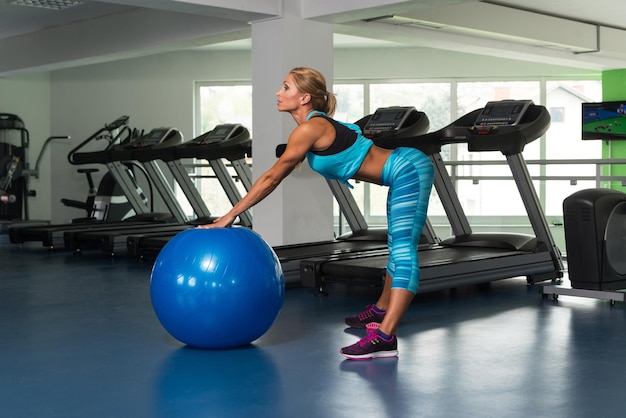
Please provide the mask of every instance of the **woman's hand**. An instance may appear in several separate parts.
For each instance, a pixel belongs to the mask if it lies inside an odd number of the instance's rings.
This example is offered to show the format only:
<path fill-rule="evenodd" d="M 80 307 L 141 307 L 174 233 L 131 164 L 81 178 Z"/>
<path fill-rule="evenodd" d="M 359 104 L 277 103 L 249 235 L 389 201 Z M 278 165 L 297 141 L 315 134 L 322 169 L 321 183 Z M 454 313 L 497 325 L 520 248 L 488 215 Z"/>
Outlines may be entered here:
<path fill-rule="evenodd" d="M 234 222 L 236 218 L 232 216 L 228 215 L 224 215 L 224 216 L 218 218 L 214 220 L 214 222 L 209 224 L 199 225 L 198 228 L 206 229 L 215 228 L 223 228 L 230 227 Z"/>

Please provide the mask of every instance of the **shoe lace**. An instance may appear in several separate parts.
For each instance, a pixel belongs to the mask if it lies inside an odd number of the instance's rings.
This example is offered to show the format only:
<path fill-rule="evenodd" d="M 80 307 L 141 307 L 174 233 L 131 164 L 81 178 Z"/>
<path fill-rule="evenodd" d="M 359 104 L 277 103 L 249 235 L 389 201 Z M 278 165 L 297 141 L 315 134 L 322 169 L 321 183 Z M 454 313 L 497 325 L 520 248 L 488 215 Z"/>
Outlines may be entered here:
<path fill-rule="evenodd" d="M 375 331 L 373 330 L 368 330 L 368 332 L 366 336 L 361 339 L 358 343 L 360 347 L 364 347 L 366 345 L 371 343 L 379 338 Z"/>
<path fill-rule="evenodd" d="M 371 305 L 367 307 L 367 309 L 358 314 L 359 321 L 360 320 L 365 320 L 374 316 L 375 316 L 375 313 L 372 305 Z"/>

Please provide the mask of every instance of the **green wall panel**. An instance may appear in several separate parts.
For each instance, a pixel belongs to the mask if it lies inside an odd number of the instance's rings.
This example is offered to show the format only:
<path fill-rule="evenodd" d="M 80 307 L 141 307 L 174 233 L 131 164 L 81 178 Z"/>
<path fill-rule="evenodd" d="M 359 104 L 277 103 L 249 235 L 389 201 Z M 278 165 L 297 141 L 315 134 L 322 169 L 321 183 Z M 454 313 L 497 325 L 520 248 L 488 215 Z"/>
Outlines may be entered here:
<path fill-rule="evenodd" d="M 606 71 L 602 72 L 602 95 L 603 101 L 611 101 L 626 100 L 626 69 L 619 69 Z M 609 142 L 604 142 L 602 156 L 608 159 L 615 159 L 626 158 L 626 141 L 611 141 Z M 626 177 L 626 166 L 613 165 L 605 168 L 605 175 L 618 176 L 622 176 Z M 626 192 L 626 188 L 619 182 L 612 182 L 610 188 Z"/>

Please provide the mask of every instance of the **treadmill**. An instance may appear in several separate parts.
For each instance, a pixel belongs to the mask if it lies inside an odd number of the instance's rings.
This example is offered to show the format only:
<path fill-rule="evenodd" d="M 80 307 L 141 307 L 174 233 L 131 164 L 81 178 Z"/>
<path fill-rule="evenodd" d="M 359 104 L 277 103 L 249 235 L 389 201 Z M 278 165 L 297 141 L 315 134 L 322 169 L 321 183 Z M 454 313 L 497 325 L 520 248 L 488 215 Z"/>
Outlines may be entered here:
<path fill-rule="evenodd" d="M 244 159 L 251 154 L 251 141 L 249 131 L 240 124 L 222 124 L 190 141 L 177 146 L 170 150 L 155 150 L 148 154 L 153 158 L 166 161 L 177 178 L 179 185 L 183 186 L 189 190 L 188 194 L 195 196 L 196 203 L 200 208 L 205 207 L 198 192 L 181 163 L 181 159 L 187 158 L 206 159 L 225 192 L 230 202 L 234 205 L 241 199 L 241 195 L 223 160 L 228 160 L 234 169 L 238 180 L 242 183 L 245 190 L 249 190 L 252 182 L 251 169 Z M 163 247 L 178 231 L 165 231 L 161 230 L 129 234 L 126 238 L 127 254 L 142 257 L 158 253 Z M 187 228 L 210 222 L 214 219 L 206 209 L 195 209 L 196 213 L 203 215 L 188 223 Z M 247 227 L 252 227 L 252 218 L 250 212 L 246 211 L 240 215 L 238 224 Z"/>
<path fill-rule="evenodd" d="M 380 254 L 387 254 L 387 228 L 369 228 L 367 223 L 348 187 L 339 181 L 326 179 L 327 183 L 350 227 L 351 232 L 342 235 L 333 240 L 308 243 L 288 245 L 273 247 L 281 263 L 286 282 L 301 284 L 301 261 L 317 257 L 325 259 L 332 257 L 357 256 Z M 429 121 L 426 114 L 411 107 L 394 106 L 378 109 L 376 113 L 356 122 L 365 136 L 377 141 L 397 138 L 416 137 L 426 133 L 429 128 Z M 428 221 L 422 233 L 422 241 L 433 243 L 438 241 L 434 231 Z M 278 158 L 283 153 L 286 145 L 282 144 L 277 147 L 276 153 Z"/>
<path fill-rule="evenodd" d="M 439 242 L 418 245 L 420 265 L 420 293 L 439 290 L 521 276 L 526 276 L 528 283 L 559 279 L 563 277 L 563 263 L 560 251 L 554 241 L 522 155 L 525 145 L 542 136 L 550 126 L 550 117 L 546 108 L 535 104 L 529 100 L 507 100 L 487 103 L 485 107 L 469 113 L 441 130 L 416 137 L 382 138 L 376 142 L 379 146 L 391 149 L 399 147 L 416 147 L 430 156 L 435 168 L 435 187 L 444 207 L 454 236 Z M 443 144 L 466 143 L 470 152 L 499 151 L 504 155 L 524 204 L 535 235 L 504 233 L 474 233 L 461 206 L 453 184 L 440 154 Z M 384 280 L 388 254 L 368 255 L 347 254 L 301 260 L 300 267 L 303 285 L 313 287 L 317 294 L 327 294 L 326 285 L 332 282 L 381 286 Z"/>
<path fill-rule="evenodd" d="M 130 168 L 121 161 L 115 161 L 111 159 L 110 154 L 113 149 L 132 143 L 135 139 L 136 134 L 128 125 L 129 116 L 121 116 L 97 131 L 72 150 L 68 155 L 69 162 L 74 165 L 97 164 L 104 164 L 112 175 L 123 193 L 134 215 L 121 221 L 91 220 L 86 220 L 76 223 L 45 225 L 23 225 L 9 229 L 10 242 L 20 244 L 28 242 L 41 242 L 43 246 L 53 249 L 63 245 L 63 236 L 65 231 L 119 225 L 144 224 L 148 222 L 169 222 L 171 214 L 155 213 L 149 212 L 146 197 L 138 186 Z M 109 142 L 102 151 L 78 152 L 92 145 L 92 141 L 97 141 L 104 138 Z"/>
<path fill-rule="evenodd" d="M 99 249 L 111 256 L 115 255 L 116 249 L 126 242 L 126 238 L 129 234 L 160 231 L 165 232 L 173 231 L 178 232 L 188 227 L 187 223 L 189 219 L 179 202 L 156 157 L 160 155 L 171 155 L 175 147 L 183 143 L 183 136 L 177 129 L 166 127 L 153 129 L 147 134 L 124 146 L 118 147 L 110 152 L 109 159 L 117 161 L 136 161 L 142 164 L 148 175 L 151 182 L 156 189 L 171 213 L 173 222 L 163 225 L 151 223 L 134 225 L 117 225 L 103 228 L 66 231 L 64 235 L 65 247 L 78 253 L 88 249 Z M 193 195 L 192 207 L 196 210 L 201 210 L 203 214 L 209 212 L 205 205 L 200 205 L 200 197 Z M 181 177 L 182 171 L 174 171 L 174 178 L 178 181 Z M 186 196 L 192 195 L 192 188 L 182 188 Z M 172 170 L 173 164 L 167 166 Z"/>

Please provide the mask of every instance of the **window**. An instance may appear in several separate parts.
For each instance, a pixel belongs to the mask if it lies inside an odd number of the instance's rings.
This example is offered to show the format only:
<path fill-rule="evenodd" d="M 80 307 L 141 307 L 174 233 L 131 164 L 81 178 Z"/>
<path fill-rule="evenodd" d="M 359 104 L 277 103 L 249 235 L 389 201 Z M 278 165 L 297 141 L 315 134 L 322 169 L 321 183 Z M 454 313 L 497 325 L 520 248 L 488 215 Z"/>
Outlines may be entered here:
<path fill-rule="evenodd" d="M 560 107 L 564 109 L 563 114 L 567 114 L 567 121 L 563 123 L 553 123 L 545 136 L 545 151 L 541 158 L 548 161 L 570 159 L 601 159 L 601 141 L 581 141 L 582 126 L 581 103 L 586 102 L 601 101 L 601 82 L 597 80 L 560 80 L 546 82 L 546 106 L 550 109 Z M 548 216 L 562 216 L 562 203 L 565 198 L 578 190 L 595 187 L 595 181 L 578 181 L 576 185 L 566 180 L 541 182 L 540 187 L 541 199 Z M 578 177 L 595 175 L 595 166 L 589 165 L 553 165 L 546 165 L 542 172 L 538 172 L 539 167 L 535 168 L 535 173 L 550 176 L 567 176 Z"/>
<path fill-rule="evenodd" d="M 499 152 L 468 152 L 466 145 L 455 145 L 455 150 L 451 152 L 452 159 L 463 161 L 467 161 L 475 165 L 459 166 L 457 174 L 467 179 L 457 181 L 457 191 L 461 203 L 468 217 L 474 217 L 477 224 L 487 217 L 498 217 L 495 223 L 499 225 L 509 225 L 529 222 L 511 218 L 511 216 L 526 216 L 526 210 L 513 180 L 476 180 L 482 177 L 510 177 L 511 173 L 504 156 Z M 483 107 L 490 101 L 496 101 L 510 99 L 531 99 L 536 103 L 540 103 L 540 83 L 536 81 L 501 81 L 497 82 L 480 81 L 476 82 L 460 82 L 457 86 L 457 114 L 460 116 Z M 537 140 L 526 146 L 524 154 L 525 158 L 539 158 L 539 141 Z M 484 164 L 476 163 L 482 161 L 501 161 L 501 165 Z M 506 212 L 503 208 L 502 202 L 506 202 Z"/>
<path fill-rule="evenodd" d="M 551 120 L 552 123 L 563 123 L 564 121 L 564 117 L 565 111 L 564 107 L 551 107 L 549 111 L 550 112 Z"/>
<path fill-rule="evenodd" d="M 198 84 L 196 89 L 197 93 L 198 113 L 196 120 L 197 135 L 208 131 L 218 125 L 226 123 L 237 123 L 242 125 L 249 129 L 252 135 L 252 86 L 248 84 L 241 84 L 219 85 Z"/>
<path fill-rule="evenodd" d="M 213 129 L 218 125 L 227 123 L 240 124 L 248 129 L 252 136 L 252 85 L 241 83 L 211 85 L 198 82 L 196 86 L 196 135 L 198 136 Z M 218 216 L 228 211 L 232 206 L 224 190 L 207 161 L 188 162 L 191 167 L 191 173 L 196 179 L 196 186 L 212 214 Z M 229 171 L 237 185 L 239 191 L 242 195 L 246 192 L 240 182 L 236 181 L 236 172 L 229 166 Z"/>
<path fill-rule="evenodd" d="M 338 120 L 353 123 L 360 119 L 364 116 L 364 90 L 362 84 L 337 84 L 333 86 L 333 92 L 336 96 L 337 100 L 337 107 L 335 113 L 334 118 Z"/>
<path fill-rule="evenodd" d="M 429 117 L 431 131 L 439 129 L 450 123 L 450 111 L 451 83 L 434 83 L 424 82 L 422 83 L 397 83 L 373 84 L 369 85 L 370 93 L 369 113 L 373 113 L 378 107 L 399 106 L 413 106 L 418 110 L 424 112 Z"/>

